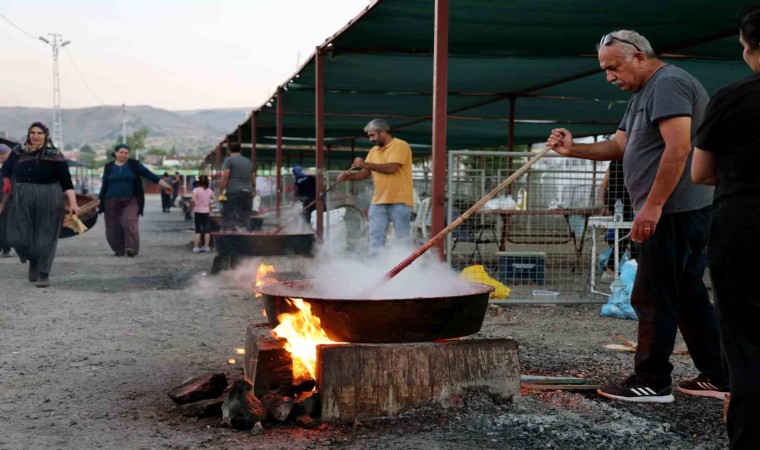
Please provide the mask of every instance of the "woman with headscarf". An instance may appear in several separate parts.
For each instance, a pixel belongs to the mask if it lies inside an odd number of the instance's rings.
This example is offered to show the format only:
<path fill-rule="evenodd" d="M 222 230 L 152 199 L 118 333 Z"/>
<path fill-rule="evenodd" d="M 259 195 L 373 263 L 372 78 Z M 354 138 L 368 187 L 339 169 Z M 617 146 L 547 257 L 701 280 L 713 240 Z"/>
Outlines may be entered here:
<path fill-rule="evenodd" d="M 39 287 L 46 287 L 50 285 L 49 276 L 56 250 L 64 213 L 64 193 L 68 203 L 68 209 L 76 215 L 79 211 L 67 162 L 61 151 L 54 146 L 49 137 L 49 130 L 43 123 L 35 122 L 29 127 L 25 143 L 16 147 L 2 167 L 3 178 L 3 193 L 10 196 L 8 204 L 8 225 L 7 234 L 9 243 L 16 251 L 23 263 L 29 262 L 28 279 Z"/>
<path fill-rule="evenodd" d="M 139 230 L 138 223 L 139 215 L 143 215 L 145 199 L 142 178 L 146 178 L 158 184 L 167 195 L 171 195 L 172 190 L 171 186 L 157 175 L 153 173 L 137 160 L 128 158 L 130 149 L 126 144 L 120 144 L 115 147 L 113 155 L 116 160 L 105 164 L 100 195 L 100 212 L 105 213 L 106 238 L 116 257 L 124 256 L 133 257 L 139 253 Z"/>

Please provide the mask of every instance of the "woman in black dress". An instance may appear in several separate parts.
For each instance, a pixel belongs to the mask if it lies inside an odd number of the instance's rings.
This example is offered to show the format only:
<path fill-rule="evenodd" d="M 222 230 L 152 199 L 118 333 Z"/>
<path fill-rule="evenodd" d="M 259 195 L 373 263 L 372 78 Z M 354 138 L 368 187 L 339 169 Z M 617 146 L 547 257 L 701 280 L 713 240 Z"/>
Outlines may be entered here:
<path fill-rule="evenodd" d="M 68 209 L 76 215 L 79 211 L 66 159 L 50 140 L 48 127 L 39 122 L 35 122 L 29 127 L 26 142 L 16 147 L 2 167 L 4 195 L 9 195 L 7 239 L 10 244 L 16 251 L 23 263 L 29 262 L 28 279 L 39 287 L 46 287 L 50 285 L 49 276 L 56 250 L 64 213 L 64 196 L 68 201 Z"/>

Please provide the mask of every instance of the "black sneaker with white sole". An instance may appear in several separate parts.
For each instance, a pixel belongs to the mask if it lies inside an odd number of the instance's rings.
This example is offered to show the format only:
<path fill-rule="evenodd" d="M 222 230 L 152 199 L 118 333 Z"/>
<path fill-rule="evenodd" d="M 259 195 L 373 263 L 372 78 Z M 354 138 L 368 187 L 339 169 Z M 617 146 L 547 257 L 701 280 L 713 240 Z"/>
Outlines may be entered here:
<path fill-rule="evenodd" d="M 633 375 L 620 385 L 611 385 L 605 386 L 597 390 L 597 394 L 611 399 L 630 402 L 645 403 L 669 403 L 674 401 L 671 386 L 658 387 L 646 384 Z"/>
<path fill-rule="evenodd" d="M 678 390 L 687 395 L 711 397 L 718 399 L 723 399 L 728 392 L 729 394 L 729 387 L 728 382 L 716 382 L 704 377 L 698 376 L 697 378 L 689 380 L 685 380 L 678 383 Z"/>

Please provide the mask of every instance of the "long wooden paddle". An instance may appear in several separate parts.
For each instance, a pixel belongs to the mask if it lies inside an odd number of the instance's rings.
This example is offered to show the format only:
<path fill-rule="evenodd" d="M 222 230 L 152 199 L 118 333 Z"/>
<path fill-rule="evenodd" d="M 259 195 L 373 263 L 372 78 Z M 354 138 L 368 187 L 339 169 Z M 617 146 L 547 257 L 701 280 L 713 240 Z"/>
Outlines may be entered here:
<path fill-rule="evenodd" d="M 380 286 L 394 277 L 412 263 L 429 249 L 439 243 L 449 233 L 482 207 L 483 205 L 520 177 L 533 165 L 548 153 L 552 148 L 546 147 L 533 157 L 514 173 L 502 182 L 440 232 L 430 239 L 430 240 L 393 268 L 378 282 L 376 288 Z"/>

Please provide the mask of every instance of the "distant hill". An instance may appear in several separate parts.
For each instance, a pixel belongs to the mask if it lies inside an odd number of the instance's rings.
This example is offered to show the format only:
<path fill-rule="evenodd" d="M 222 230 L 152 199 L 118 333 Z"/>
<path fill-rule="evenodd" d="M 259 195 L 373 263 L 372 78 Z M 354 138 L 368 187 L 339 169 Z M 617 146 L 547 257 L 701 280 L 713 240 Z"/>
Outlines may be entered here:
<path fill-rule="evenodd" d="M 147 145 L 169 150 L 174 147 L 178 153 L 191 155 L 204 154 L 211 150 L 226 134 L 232 131 L 243 121 L 250 110 L 244 109 L 227 109 L 180 111 L 172 111 L 146 106 L 127 106 L 127 135 L 144 126 L 149 130 Z M 66 145 L 70 144 L 77 148 L 87 143 L 96 150 L 104 150 L 120 137 L 122 132 L 122 106 L 102 106 L 96 107 L 63 110 L 63 138 Z M 52 127 L 52 109 L 42 108 L 0 107 L 0 135 L 5 134 L 8 138 L 21 141 L 25 135 L 27 126 L 34 121 L 41 121 Z"/>

